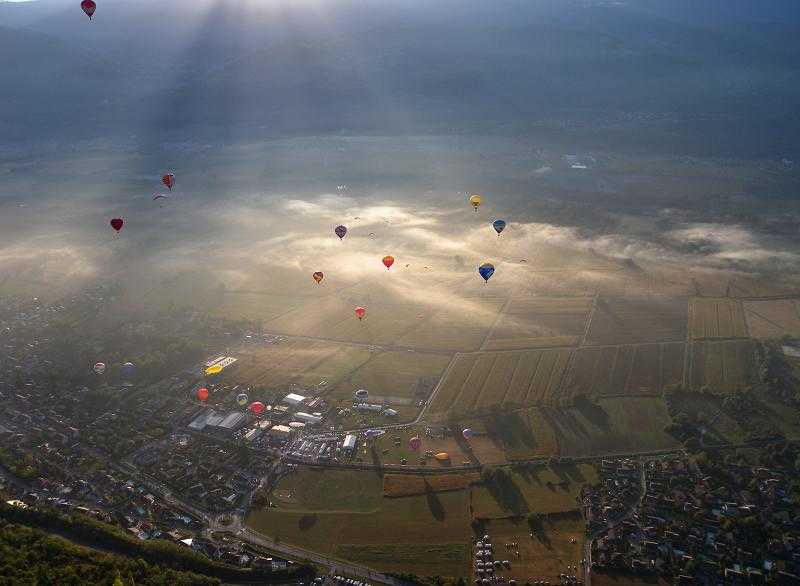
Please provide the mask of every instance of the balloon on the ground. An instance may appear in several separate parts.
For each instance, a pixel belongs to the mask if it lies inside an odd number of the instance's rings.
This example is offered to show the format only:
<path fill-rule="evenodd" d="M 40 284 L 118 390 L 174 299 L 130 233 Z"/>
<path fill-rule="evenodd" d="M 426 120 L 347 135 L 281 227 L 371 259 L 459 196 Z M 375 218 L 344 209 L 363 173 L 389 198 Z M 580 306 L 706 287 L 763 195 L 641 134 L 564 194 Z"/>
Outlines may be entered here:
<path fill-rule="evenodd" d="M 439 461 L 448 461 L 450 458 L 449 454 L 445 452 L 441 452 L 434 455 L 435 459 Z"/>
<path fill-rule="evenodd" d="M 408 444 L 410 449 L 415 450 L 419 450 L 422 444 L 421 438 L 417 436 L 413 436 L 415 437 L 410 438 Z"/>
<path fill-rule="evenodd" d="M 240 393 L 237 397 L 236 400 L 238 405 L 243 407 L 247 404 L 249 400 L 248 395 L 244 393 Z"/>
<path fill-rule="evenodd" d="M 264 410 L 265 408 L 263 403 L 258 401 L 251 403 L 248 408 L 251 412 L 257 415 L 261 414 Z"/>
<path fill-rule="evenodd" d="M 384 265 L 389 270 L 392 265 L 393 265 L 395 261 L 394 257 L 388 255 L 384 257 L 383 257 L 382 261 Z"/>
<path fill-rule="evenodd" d="M 462 436 L 467 440 L 473 437 L 474 433 L 472 429 L 470 428 L 464 428 L 462 432 Z"/>
<path fill-rule="evenodd" d="M 99 362 L 94 365 L 93 370 L 96 374 L 101 375 L 106 371 L 106 367 L 105 363 L 101 362 Z"/>
<path fill-rule="evenodd" d="M 341 239 L 343 239 L 347 233 L 347 229 L 344 225 L 340 225 L 335 227 L 334 231 L 337 236 Z"/>
<path fill-rule="evenodd" d="M 208 399 L 209 395 L 209 391 L 207 388 L 203 387 L 198 390 L 197 395 L 199 400 L 203 402 L 204 402 Z"/>
<path fill-rule="evenodd" d="M 361 320 L 364 318 L 366 311 L 367 310 L 363 307 L 359 306 L 355 308 L 355 315 L 359 318 L 357 319 Z"/>
<path fill-rule="evenodd" d="M 480 276 L 487 282 L 491 278 L 495 271 L 495 267 L 490 263 L 483 263 L 478 269 Z"/>
<path fill-rule="evenodd" d="M 92 0 L 82 0 L 80 5 L 85 14 L 91 19 L 96 10 L 96 3 Z"/>
<path fill-rule="evenodd" d="M 222 372 L 223 368 L 221 365 L 215 364 L 205 369 L 204 373 L 208 376 L 213 376 L 218 374 Z"/>
<path fill-rule="evenodd" d="M 472 194 L 469 198 L 469 202 L 473 207 L 476 212 L 482 201 L 482 197 L 478 194 Z"/>
<path fill-rule="evenodd" d="M 162 182 L 171 191 L 175 183 L 175 176 L 173 172 L 168 172 L 162 176 Z"/>
<path fill-rule="evenodd" d="M 493 226 L 499 236 L 506 226 L 506 222 L 504 220 L 498 219 L 493 222 Z"/>
<path fill-rule="evenodd" d="M 317 284 L 320 284 L 324 277 L 324 276 L 323 272 L 317 271 L 318 272 L 314 272 L 312 276 L 314 280 L 315 280 Z"/>
<path fill-rule="evenodd" d="M 122 218 L 114 218 L 109 221 L 111 227 L 117 232 L 121 231 L 122 227 L 123 229 L 124 222 Z"/>

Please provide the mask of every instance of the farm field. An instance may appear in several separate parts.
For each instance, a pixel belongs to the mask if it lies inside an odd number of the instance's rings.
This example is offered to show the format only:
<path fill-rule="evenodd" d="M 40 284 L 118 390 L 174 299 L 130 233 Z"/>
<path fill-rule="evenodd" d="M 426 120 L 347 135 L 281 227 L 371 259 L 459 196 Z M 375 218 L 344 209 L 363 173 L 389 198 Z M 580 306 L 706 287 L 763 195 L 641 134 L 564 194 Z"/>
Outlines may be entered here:
<path fill-rule="evenodd" d="M 599 586 L 669 586 L 670 582 L 661 578 L 650 576 L 635 576 L 624 574 L 593 572 L 592 584 Z"/>
<path fill-rule="evenodd" d="M 786 335 L 795 336 L 800 336 L 800 304 L 798 300 L 786 299 L 784 300 L 754 301 L 744 301 L 743 306 L 750 332 L 753 337 L 762 339 L 779 338 Z"/>
<path fill-rule="evenodd" d="M 402 497 L 424 495 L 430 492 L 442 492 L 467 489 L 473 483 L 480 479 L 480 475 L 476 472 L 466 472 L 435 475 L 395 474 L 384 474 L 383 479 L 383 497 Z"/>
<path fill-rule="evenodd" d="M 655 397 L 614 397 L 599 399 L 595 404 L 584 402 L 573 408 L 560 410 L 546 409 L 543 414 L 554 430 L 560 455 L 571 457 L 668 449 L 679 447 L 679 442 L 663 430 L 670 421 L 669 415 L 662 399 Z"/>
<path fill-rule="evenodd" d="M 322 468 L 306 467 L 301 466 L 279 480 L 273 490 L 272 497 L 278 508 L 306 511 L 372 511 L 380 508 L 383 481 L 380 475 L 374 472 L 365 472 L 350 470 L 330 470 Z"/>
<path fill-rule="evenodd" d="M 453 433 L 444 434 L 440 431 L 429 436 L 425 434 L 425 425 L 403 427 L 402 429 L 392 429 L 368 443 L 361 441 L 356 456 L 365 462 L 380 462 L 386 465 L 400 466 L 402 460 L 406 459 L 409 465 L 423 465 L 432 469 L 457 467 L 466 462 L 474 462 L 474 457 L 470 454 L 469 445 L 461 438 L 460 430 Z M 442 452 L 449 453 L 450 461 L 441 461 L 431 458 L 424 458 L 425 452 L 431 450 L 434 454 Z M 420 450 L 416 451 L 411 449 L 408 444 L 410 439 L 416 436 L 421 437 L 422 443 Z M 395 446 L 394 438 L 399 438 L 399 446 Z"/>
<path fill-rule="evenodd" d="M 587 345 L 604 345 L 655 342 L 684 341 L 686 336 L 687 312 L 686 298 L 655 296 L 623 297 L 601 297 L 597 301 L 587 338 Z"/>
<path fill-rule="evenodd" d="M 680 342 L 581 348 L 576 351 L 574 364 L 565 387 L 566 395 L 575 396 L 582 394 L 596 397 L 626 395 L 659 395 L 665 387 L 680 385 L 683 380 L 685 343 Z"/>
<path fill-rule="evenodd" d="M 444 380 L 428 412 L 432 415 L 441 415 L 449 413 L 461 416 L 485 412 L 495 406 L 525 406 L 556 403 L 558 399 L 557 393 L 570 353 L 567 349 L 516 351 L 514 352 L 482 353 L 459 356 Z"/>
<path fill-rule="evenodd" d="M 510 482 L 504 491 L 481 484 L 474 485 L 471 490 L 471 508 L 473 517 L 480 519 L 493 519 L 526 514 L 530 512 L 546 514 L 580 510 L 579 497 L 582 487 L 587 484 L 596 484 L 599 480 L 596 467 L 590 464 L 579 464 L 575 465 L 558 465 L 553 469 L 542 464 L 523 469 L 506 469 Z"/>
<path fill-rule="evenodd" d="M 530 536 L 531 528 L 526 520 L 500 519 L 487 522 L 484 529 L 485 533 L 489 534 L 495 547 L 495 559 L 508 559 L 512 567 L 497 574 L 507 580 L 514 579 L 519 584 L 530 580 L 549 580 L 551 584 L 558 584 L 559 574 L 565 573 L 567 566 L 580 566 L 585 535 L 585 524 L 579 512 L 548 515 L 536 522 L 534 537 Z M 519 543 L 520 558 L 516 557 L 512 550 L 504 548 L 502 544 L 513 542 Z"/>
<path fill-rule="evenodd" d="M 374 556 L 369 564 L 379 570 L 402 572 L 428 572 L 436 568 L 438 574 L 457 577 L 469 575 L 469 556 L 456 553 L 456 544 L 465 545 L 472 533 L 469 523 L 468 491 L 463 490 L 410 497 L 381 499 L 377 510 L 369 512 L 337 512 L 324 509 L 326 503 L 322 500 L 307 502 L 308 507 L 317 511 L 312 513 L 278 508 L 268 508 L 252 511 L 247 518 L 247 525 L 253 529 L 283 542 L 346 558 L 350 556 L 353 561 L 367 561 L 359 555 Z M 382 552 L 399 550 L 403 546 L 409 546 L 409 553 L 396 557 L 384 556 Z M 448 554 L 441 561 L 428 554 L 428 549 L 435 550 L 440 549 Z M 357 554 L 365 547 L 371 548 L 363 554 Z M 359 472 L 365 474 L 374 476 L 374 472 Z"/>
<path fill-rule="evenodd" d="M 706 386 L 711 393 L 721 393 L 730 392 L 744 388 L 755 381 L 757 371 L 755 355 L 755 342 L 748 340 L 726 340 L 718 341 L 693 342 L 691 348 L 690 387 L 697 390 Z"/>
<path fill-rule="evenodd" d="M 787 275 L 782 279 L 773 277 L 769 278 L 759 278 L 744 274 L 732 277 L 730 281 L 730 295 L 736 297 L 759 297 L 778 296 L 795 295 L 800 292 L 800 281 L 796 275 Z"/>
<path fill-rule="evenodd" d="M 725 338 L 744 337 L 748 336 L 742 304 L 738 300 L 724 298 L 720 299 L 706 298 L 696 298 L 690 299 L 689 316 L 689 332 L 691 337 L 695 339 L 712 338 Z"/>
<path fill-rule="evenodd" d="M 484 346 L 484 350 L 503 350 L 576 345 L 582 338 L 592 302 L 588 297 L 573 298 L 528 298 L 512 300 Z"/>

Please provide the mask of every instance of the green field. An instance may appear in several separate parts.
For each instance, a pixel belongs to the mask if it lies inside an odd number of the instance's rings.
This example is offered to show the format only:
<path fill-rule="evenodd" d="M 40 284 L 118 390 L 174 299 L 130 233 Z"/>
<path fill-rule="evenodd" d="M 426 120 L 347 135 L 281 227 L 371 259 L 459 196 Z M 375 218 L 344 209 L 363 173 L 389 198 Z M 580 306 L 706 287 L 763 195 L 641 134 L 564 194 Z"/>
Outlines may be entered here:
<path fill-rule="evenodd" d="M 383 481 L 379 474 L 348 470 L 331 470 L 309 467 L 298 467 L 296 470 L 281 478 L 273 490 L 272 497 L 276 506 L 281 510 L 288 509 L 300 511 L 358 511 L 363 512 L 379 510 L 381 500 Z"/>
<path fill-rule="evenodd" d="M 705 387 L 711 392 L 718 393 L 725 393 L 744 388 L 755 382 L 757 373 L 755 351 L 756 343 L 749 340 L 726 340 L 720 341 L 693 342 L 691 346 L 690 375 L 689 379 L 691 388 L 698 389 Z"/>

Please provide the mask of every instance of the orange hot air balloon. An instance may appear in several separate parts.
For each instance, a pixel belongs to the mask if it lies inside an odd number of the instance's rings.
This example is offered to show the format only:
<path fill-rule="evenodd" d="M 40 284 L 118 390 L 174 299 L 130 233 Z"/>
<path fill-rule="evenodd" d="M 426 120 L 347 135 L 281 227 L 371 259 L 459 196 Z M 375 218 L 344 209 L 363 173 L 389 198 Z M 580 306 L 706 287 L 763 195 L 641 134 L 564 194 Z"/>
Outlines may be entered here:
<path fill-rule="evenodd" d="M 395 261 L 394 257 L 390 256 L 386 255 L 388 256 L 383 257 L 382 262 L 386 267 L 388 271 L 392 265 L 393 265 Z"/>
<path fill-rule="evenodd" d="M 162 176 L 162 183 L 171 191 L 175 183 L 175 176 L 173 172 L 168 172 Z"/>
<path fill-rule="evenodd" d="M 203 387 L 198 390 L 197 395 L 199 400 L 203 402 L 207 400 L 209 396 L 209 392 L 207 388 Z"/>
<path fill-rule="evenodd" d="M 314 280 L 315 280 L 317 284 L 320 284 L 324 277 L 324 276 L 323 272 L 317 271 L 318 272 L 314 272 L 312 276 Z"/>
<path fill-rule="evenodd" d="M 354 309 L 355 313 L 359 320 L 362 320 L 365 316 L 366 310 L 363 306 L 359 306 Z"/>

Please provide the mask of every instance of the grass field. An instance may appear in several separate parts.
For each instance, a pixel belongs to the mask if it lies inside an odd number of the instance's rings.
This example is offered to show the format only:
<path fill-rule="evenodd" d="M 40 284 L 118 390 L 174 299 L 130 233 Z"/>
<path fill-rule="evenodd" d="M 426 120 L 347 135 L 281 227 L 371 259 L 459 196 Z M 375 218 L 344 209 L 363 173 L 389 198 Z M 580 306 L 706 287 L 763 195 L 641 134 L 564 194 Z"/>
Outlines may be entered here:
<path fill-rule="evenodd" d="M 580 565 L 585 537 L 585 527 L 583 519 L 579 513 L 555 514 L 545 518 L 538 525 L 533 537 L 530 536 L 531 528 L 525 520 L 500 519 L 491 521 L 486 524 L 485 531 L 491 538 L 495 546 L 495 559 L 508 559 L 512 566 L 498 574 L 507 580 L 514 579 L 519 583 L 524 583 L 529 580 L 549 580 L 551 584 L 558 584 L 559 574 L 564 573 L 567 566 Z M 517 541 L 521 555 L 517 559 L 512 550 L 504 549 L 503 544 Z"/>
<path fill-rule="evenodd" d="M 490 350 L 503 350 L 575 345 L 579 342 L 584 332 L 591 305 L 591 299 L 584 297 L 574 298 L 536 298 L 514 299 L 508 306 L 483 349 Z"/>
<path fill-rule="evenodd" d="M 409 465 L 423 465 L 433 469 L 460 466 L 466 461 L 474 461 L 467 444 L 461 436 L 460 429 L 443 437 L 440 431 L 432 437 L 425 435 L 425 425 L 419 425 L 390 430 L 371 441 L 369 445 L 361 444 L 356 456 L 366 462 L 376 461 L 386 464 L 399 465 L 405 458 Z M 445 452 L 450 455 L 450 461 L 439 461 L 432 458 L 424 459 L 424 453 L 429 450 L 435 453 Z M 421 450 L 416 451 L 411 449 L 408 445 L 410 438 L 418 435 L 422 440 Z M 399 438 L 399 446 L 395 446 L 394 438 Z"/>
<path fill-rule="evenodd" d="M 619 573 L 609 573 L 593 572 L 592 584 L 598 586 L 669 586 L 670 582 L 664 579 L 652 576 L 635 576 Z"/>
<path fill-rule="evenodd" d="M 383 481 L 379 474 L 348 470 L 328 470 L 321 468 L 299 467 L 294 471 L 281 478 L 273 489 L 273 499 L 279 508 L 303 511 L 375 511 L 380 507 Z"/>
<path fill-rule="evenodd" d="M 690 384 L 693 389 L 707 387 L 710 392 L 720 393 L 729 392 L 744 388 L 755 381 L 757 371 L 755 357 L 755 343 L 748 340 L 727 340 L 714 342 L 693 342 L 691 348 Z"/>
<path fill-rule="evenodd" d="M 471 354 L 460 356 L 446 376 L 428 412 L 432 415 L 453 414 L 464 415 L 487 412 L 494 406 L 524 406 L 554 403 L 557 399 L 557 392 L 571 351 L 563 349 L 512 352 Z"/>
<path fill-rule="evenodd" d="M 737 300 L 724 298 L 719 299 L 695 297 L 690 300 L 689 313 L 689 333 L 693 339 L 747 337 L 747 327 L 741 303 Z"/>
<path fill-rule="evenodd" d="M 530 512 L 546 514 L 580 510 L 579 497 L 582 486 L 589 484 L 594 484 L 599 481 L 596 466 L 588 464 L 559 465 L 552 469 L 543 465 L 539 465 L 528 469 L 506 469 L 510 482 L 504 491 L 481 484 L 474 485 L 471 490 L 471 509 L 473 517 L 483 519 L 493 519 L 526 514 Z"/>
<path fill-rule="evenodd" d="M 424 475 L 400 474 L 385 474 L 383 478 L 383 497 L 402 497 L 424 495 L 430 492 L 443 492 L 455 490 L 463 490 L 467 488 L 473 483 L 479 480 L 480 476 L 477 472 L 469 472 L 461 474 Z"/>
<path fill-rule="evenodd" d="M 659 395 L 665 387 L 682 383 L 683 377 L 685 344 L 680 342 L 581 348 L 576 352 L 575 361 L 565 388 L 568 395 L 573 396 L 581 394 L 593 396 L 641 395 Z"/>
<path fill-rule="evenodd" d="M 744 301 L 743 306 L 750 332 L 753 337 L 762 339 L 779 338 L 786 335 L 795 336 L 800 336 L 800 304 L 797 300 L 787 299 L 785 300 L 753 301 Z"/>
<path fill-rule="evenodd" d="M 284 542 L 357 561 L 369 561 L 370 566 L 383 571 L 430 573 L 456 577 L 469 575 L 469 556 L 457 552 L 467 543 L 472 531 L 469 524 L 469 491 L 463 490 L 398 498 L 381 498 L 376 509 L 370 512 L 325 510 L 336 500 L 322 495 L 306 501 L 306 511 L 277 508 L 268 508 L 252 511 L 247 518 L 248 527 Z M 353 472 L 366 478 L 375 476 L 374 472 Z M 432 554 L 437 551 L 445 554 L 441 560 Z M 406 552 L 396 556 L 388 555 L 402 550 Z M 353 476 L 352 482 L 357 483 L 362 480 Z"/>
<path fill-rule="evenodd" d="M 595 345 L 680 341 L 686 340 L 687 303 L 685 298 L 654 296 L 642 297 L 599 297 L 587 338 L 587 343 Z"/>

